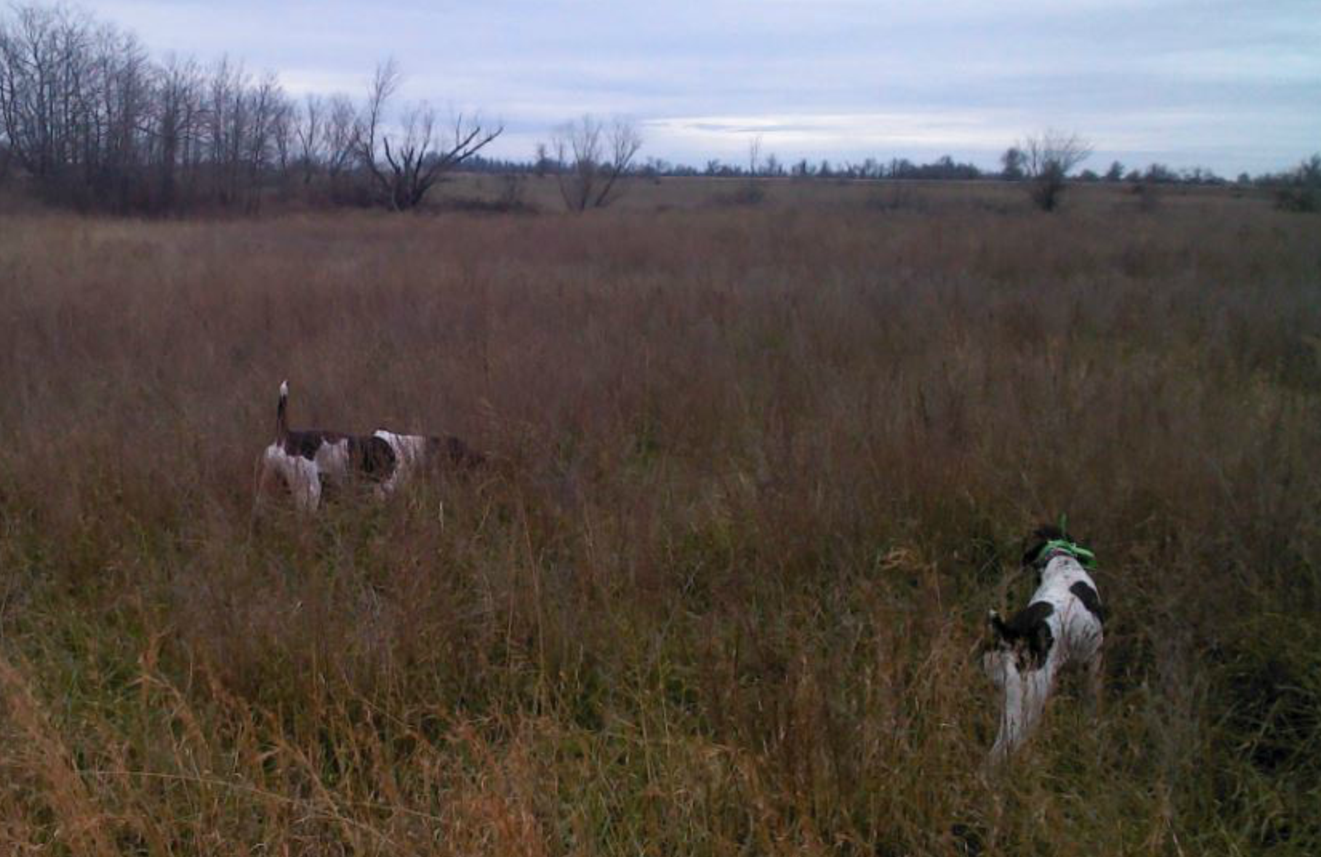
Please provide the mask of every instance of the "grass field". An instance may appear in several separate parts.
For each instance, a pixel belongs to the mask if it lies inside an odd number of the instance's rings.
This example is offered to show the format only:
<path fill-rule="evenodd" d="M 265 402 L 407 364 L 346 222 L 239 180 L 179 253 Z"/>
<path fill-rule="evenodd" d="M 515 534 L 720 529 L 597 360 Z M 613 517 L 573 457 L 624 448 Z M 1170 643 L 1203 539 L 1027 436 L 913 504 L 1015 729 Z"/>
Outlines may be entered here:
<path fill-rule="evenodd" d="M 1072 189 L 1061 214 L 1045 216 L 1006 186 L 775 184 L 760 205 L 734 205 L 724 184 L 662 182 L 590 216 L 314 214 L 245 221 L 136 222 L 29 212 L 0 216 L 0 850 L 7 854 L 674 854 L 1317 854 L 1321 839 L 1321 222 L 1223 191 L 1168 195 L 1155 204 L 1108 187 Z M 1020 541 L 1031 526 L 1063 514 L 1101 557 L 1097 583 L 1109 609 L 1106 699 L 1094 721 L 1069 683 L 1033 743 L 1002 772 L 984 773 L 998 708 L 976 658 L 987 608 L 1022 604 L 1033 583 L 1016 572 Z M 342 501 L 312 522 L 278 510 L 252 526 L 253 461 L 273 435 L 276 387 L 289 378 L 293 423 L 364 431 L 379 425 L 457 434 L 494 455 L 486 472 L 419 486 L 383 507 Z"/>

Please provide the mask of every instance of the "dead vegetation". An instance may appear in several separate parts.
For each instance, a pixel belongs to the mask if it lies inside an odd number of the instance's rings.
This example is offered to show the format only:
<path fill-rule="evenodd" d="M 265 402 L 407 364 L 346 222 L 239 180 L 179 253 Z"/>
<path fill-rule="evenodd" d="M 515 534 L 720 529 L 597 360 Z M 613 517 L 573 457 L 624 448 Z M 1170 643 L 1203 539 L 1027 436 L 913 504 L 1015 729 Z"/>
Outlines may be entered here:
<path fill-rule="evenodd" d="M 868 208 L 866 189 L 809 204 L 530 216 L 448 214 L 404 219 L 369 213 L 239 222 L 141 223 L 27 214 L 0 223 L 0 849 L 10 853 L 131 854 L 1023 854 L 1315 852 L 1321 749 L 1321 474 L 1321 326 L 1317 221 L 1218 195 L 1172 198 L 1150 217 L 1131 218 L 1131 200 L 1078 190 L 1057 216 L 960 203 L 952 190 L 913 188 L 922 205 Z M 986 608 L 1018 603 L 1028 582 L 1010 575 L 1026 527 L 1064 512 L 1101 555 L 1097 581 L 1112 613 L 1105 712 L 1095 725 L 1065 693 L 1023 758 L 999 781 L 980 774 L 996 723 L 993 696 L 974 659 Z M 507 462 L 484 478 L 429 485 L 385 507 L 337 507 L 308 527 L 283 518 L 250 532 L 252 458 L 269 439 L 276 386 L 286 376 L 296 381 L 301 421 L 362 430 L 380 424 L 461 434 Z"/>

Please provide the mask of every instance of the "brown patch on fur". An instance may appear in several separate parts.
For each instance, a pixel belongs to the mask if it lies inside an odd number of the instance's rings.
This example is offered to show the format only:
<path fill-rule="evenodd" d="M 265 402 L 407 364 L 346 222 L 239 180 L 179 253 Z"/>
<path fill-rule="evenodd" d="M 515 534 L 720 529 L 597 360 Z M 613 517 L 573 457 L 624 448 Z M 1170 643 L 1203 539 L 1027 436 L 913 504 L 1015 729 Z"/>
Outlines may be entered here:
<path fill-rule="evenodd" d="M 377 482 L 384 481 L 393 475 L 398 466 L 397 456 L 391 445 L 382 438 L 373 435 L 364 437 L 352 436 L 347 437 L 351 467 L 355 473 Z"/>

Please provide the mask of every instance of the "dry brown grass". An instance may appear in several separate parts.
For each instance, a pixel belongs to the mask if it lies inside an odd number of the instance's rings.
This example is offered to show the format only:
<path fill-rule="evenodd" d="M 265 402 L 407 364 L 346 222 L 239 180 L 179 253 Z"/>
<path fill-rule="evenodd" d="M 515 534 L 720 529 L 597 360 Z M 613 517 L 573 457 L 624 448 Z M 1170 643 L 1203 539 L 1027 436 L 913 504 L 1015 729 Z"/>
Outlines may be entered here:
<path fill-rule="evenodd" d="M 1171 198 L 1144 214 L 1132 198 L 1100 189 L 1070 191 L 1063 216 L 1042 216 L 1002 189 L 917 188 L 894 205 L 869 205 L 876 188 L 817 186 L 809 200 L 787 185 L 753 208 L 710 205 L 712 186 L 669 201 L 643 194 L 600 216 L 293 216 L 257 222 L 140 223 L 25 214 L 0 220 L 0 848 L 12 853 L 273 854 L 1024 854 L 1313 852 L 1321 841 L 1320 470 L 1321 222 L 1219 194 Z M 1112 611 L 1106 711 L 1095 725 L 1067 698 L 1006 776 L 983 776 L 996 705 L 973 660 L 986 607 L 1019 602 L 1029 584 L 1011 573 L 1025 527 L 1064 512 L 1101 555 L 1100 588 Z M 275 389 L 292 380 L 294 423 L 365 430 L 379 424 L 457 433 L 500 457 L 487 475 L 424 486 L 382 508 L 340 503 L 308 526 L 281 515 L 251 531 L 252 460 L 272 434 Z"/>

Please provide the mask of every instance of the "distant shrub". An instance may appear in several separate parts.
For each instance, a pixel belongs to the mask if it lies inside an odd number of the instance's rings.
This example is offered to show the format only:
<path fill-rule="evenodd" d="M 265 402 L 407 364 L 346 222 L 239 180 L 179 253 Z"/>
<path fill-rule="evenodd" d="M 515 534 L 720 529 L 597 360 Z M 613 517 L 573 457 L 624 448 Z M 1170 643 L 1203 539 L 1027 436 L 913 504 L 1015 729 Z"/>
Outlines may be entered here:
<path fill-rule="evenodd" d="M 519 174 L 509 173 L 501 176 L 499 182 L 499 190 L 496 203 L 502 210 L 511 211 L 530 210 L 524 199 L 527 178 L 525 174 Z"/>
<path fill-rule="evenodd" d="M 1146 213 L 1151 213 L 1158 209 L 1161 201 L 1161 195 L 1156 184 L 1148 181 L 1143 181 L 1132 185 L 1131 193 L 1136 197 L 1139 210 Z"/>
<path fill-rule="evenodd" d="M 534 214 L 539 212 L 540 208 L 524 200 L 527 177 L 523 174 L 506 174 L 497 177 L 497 183 L 494 197 L 485 195 L 486 189 L 484 180 L 477 183 L 478 196 L 457 196 L 441 200 L 436 204 L 436 208 L 443 211 L 479 213 L 501 213 Z"/>
<path fill-rule="evenodd" d="M 1299 187 L 1280 188 L 1276 193 L 1276 207 L 1281 210 L 1302 213 L 1314 213 L 1321 210 L 1321 192 L 1317 188 Z"/>
<path fill-rule="evenodd" d="M 1276 193 L 1276 207 L 1281 210 L 1305 213 L 1314 213 L 1321 210 L 1321 154 L 1316 154 L 1302 163 L 1292 174 L 1289 184 L 1278 189 Z"/>
<path fill-rule="evenodd" d="M 749 181 L 732 190 L 715 193 L 710 199 L 712 204 L 719 207 L 743 207 L 760 205 L 765 201 L 766 195 L 764 187 L 755 181 Z"/>

